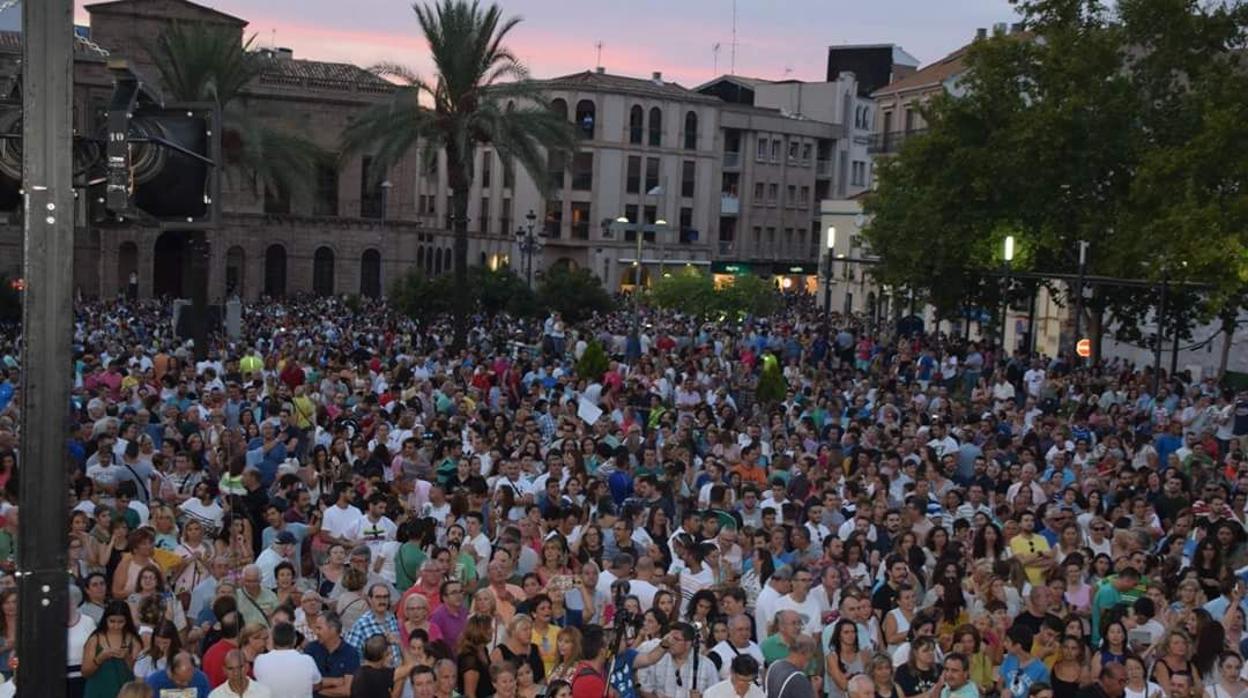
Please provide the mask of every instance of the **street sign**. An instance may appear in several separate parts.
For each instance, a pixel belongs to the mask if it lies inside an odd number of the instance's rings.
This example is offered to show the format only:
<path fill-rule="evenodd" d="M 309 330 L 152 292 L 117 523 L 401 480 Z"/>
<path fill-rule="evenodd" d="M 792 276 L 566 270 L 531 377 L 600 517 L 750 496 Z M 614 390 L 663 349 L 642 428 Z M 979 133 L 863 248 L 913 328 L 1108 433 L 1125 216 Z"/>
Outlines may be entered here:
<path fill-rule="evenodd" d="M 1076 346 L 1076 352 L 1079 357 L 1084 358 L 1090 357 L 1092 352 L 1091 341 L 1087 338 L 1078 339 Z"/>

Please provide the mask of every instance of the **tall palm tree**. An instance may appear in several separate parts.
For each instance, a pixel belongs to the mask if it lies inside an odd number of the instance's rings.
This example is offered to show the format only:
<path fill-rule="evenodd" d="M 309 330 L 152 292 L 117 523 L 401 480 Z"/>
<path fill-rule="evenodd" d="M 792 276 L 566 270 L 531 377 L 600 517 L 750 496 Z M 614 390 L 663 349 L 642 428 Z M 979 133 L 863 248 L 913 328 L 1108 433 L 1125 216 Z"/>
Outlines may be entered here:
<path fill-rule="evenodd" d="M 314 183 L 317 164 L 327 159 L 325 152 L 309 140 L 285 130 L 264 125 L 252 118 L 239 98 L 245 90 L 264 70 L 266 58 L 252 49 L 255 37 L 240 42 L 237 30 L 215 25 L 174 23 L 144 49 L 155 65 L 166 98 L 183 102 L 207 102 L 216 104 L 222 113 L 222 147 L 226 165 L 254 176 L 256 184 L 272 193 L 292 193 L 309 191 Z"/>
<path fill-rule="evenodd" d="M 318 164 L 328 156 L 316 145 L 298 135 L 262 125 L 250 116 L 239 98 L 249 84 L 263 72 L 265 59 L 252 49 L 254 37 L 241 42 L 237 30 L 213 25 L 175 23 L 144 48 L 158 72 L 164 95 L 172 101 L 213 103 L 221 113 L 221 140 L 224 160 L 210 176 L 218 177 L 234 173 L 254 175 L 254 184 L 273 194 L 291 195 L 311 190 Z M 187 275 L 192 303 L 191 324 L 196 356 L 202 358 L 207 352 L 207 239 L 204 230 L 185 231 Z"/>
<path fill-rule="evenodd" d="M 425 144 L 423 158 L 435 157 L 438 150 L 445 152 L 451 199 L 451 219 L 454 235 L 454 267 L 456 287 L 463 288 L 467 285 L 468 236 L 467 215 L 469 192 L 474 176 L 474 155 L 479 147 L 490 144 L 507 163 L 518 163 L 544 191 L 548 183 L 547 154 L 568 154 L 575 148 L 576 132 L 565 118 L 551 111 L 539 87 L 528 79 L 528 71 L 502 42 L 521 21 L 518 17 L 504 18 L 496 3 L 484 7 L 476 0 L 441 0 L 433 4 L 412 7 L 428 44 L 437 73 L 434 82 L 426 82 L 404 67 L 390 63 L 374 66 L 374 72 L 401 84 L 391 99 L 364 112 L 347 127 L 342 138 L 344 155 L 368 152 L 372 155 L 373 176 L 379 177 L 414 148 Z M 467 333 L 468 294 L 458 294 L 455 312 L 455 347 L 463 348 Z"/>

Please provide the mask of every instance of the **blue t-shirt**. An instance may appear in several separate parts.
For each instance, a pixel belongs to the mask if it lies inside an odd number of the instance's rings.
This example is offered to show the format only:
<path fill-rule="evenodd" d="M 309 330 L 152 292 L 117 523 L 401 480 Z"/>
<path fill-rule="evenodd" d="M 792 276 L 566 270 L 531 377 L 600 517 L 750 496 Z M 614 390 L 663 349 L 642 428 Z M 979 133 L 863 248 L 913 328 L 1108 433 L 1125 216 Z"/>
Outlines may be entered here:
<path fill-rule="evenodd" d="M 1041 660 L 1034 658 L 1025 666 L 1020 668 L 1019 661 L 1014 655 L 1010 654 L 1005 659 L 1000 668 L 1000 674 L 1003 679 L 1004 689 L 1009 691 L 1014 698 L 1023 698 L 1028 695 L 1031 685 L 1038 683 L 1049 683 L 1049 670 Z"/>
<path fill-rule="evenodd" d="M 156 698 L 161 698 L 165 690 L 169 690 L 169 695 L 176 695 L 180 697 L 184 694 L 174 692 L 185 690 L 177 686 L 169 677 L 166 670 L 161 670 L 148 676 L 146 682 L 153 690 Z M 205 674 L 196 669 L 189 687 L 194 689 L 197 698 L 207 698 L 212 689 Z"/>
<path fill-rule="evenodd" d="M 609 679 L 610 685 L 618 694 L 619 698 L 637 698 L 634 663 L 639 653 L 634 649 L 630 648 L 622 650 L 612 661 L 612 670 Z"/>

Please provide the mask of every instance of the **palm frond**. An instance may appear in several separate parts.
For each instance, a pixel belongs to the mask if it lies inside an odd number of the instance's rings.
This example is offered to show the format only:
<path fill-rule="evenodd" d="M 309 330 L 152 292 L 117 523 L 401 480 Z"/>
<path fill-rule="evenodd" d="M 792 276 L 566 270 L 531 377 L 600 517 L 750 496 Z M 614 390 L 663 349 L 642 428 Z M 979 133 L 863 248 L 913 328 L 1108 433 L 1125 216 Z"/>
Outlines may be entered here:
<path fill-rule="evenodd" d="M 176 101 L 193 102 L 213 102 L 223 106 L 235 99 L 244 87 L 258 76 L 263 68 L 260 57 L 250 50 L 254 36 L 244 42 L 240 40 L 237 30 L 215 25 L 174 23 L 153 42 L 149 42 L 143 47 L 159 73 L 162 89 L 166 96 Z"/>

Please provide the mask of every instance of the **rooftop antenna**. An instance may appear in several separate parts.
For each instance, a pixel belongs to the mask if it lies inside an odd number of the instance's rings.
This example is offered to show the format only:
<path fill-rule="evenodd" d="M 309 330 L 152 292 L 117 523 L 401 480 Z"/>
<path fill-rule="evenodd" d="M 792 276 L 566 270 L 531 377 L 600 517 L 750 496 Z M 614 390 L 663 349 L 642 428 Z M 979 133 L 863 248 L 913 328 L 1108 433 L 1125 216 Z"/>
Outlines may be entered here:
<path fill-rule="evenodd" d="M 602 67 L 602 51 L 604 42 L 600 40 L 595 43 L 596 51 L 596 67 L 601 70 Z"/>
<path fill-rule="evenodd" d="M 713 76 L 718 76 L 718 61 L 721 45 L 718 41 L 712 46 L 713 58 Z"/>
<path fill-rule="evenodd" d="M 732 39 L 730 49 L 730 74 L 735 76 L 735 60 L 737 44 L 737 1 L 733 0 L 732 5 Z"/>

